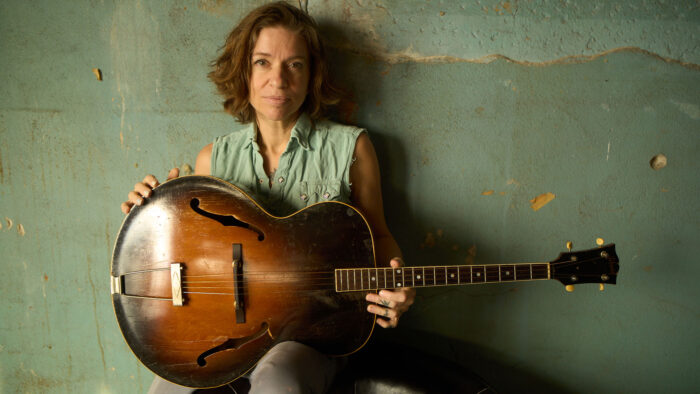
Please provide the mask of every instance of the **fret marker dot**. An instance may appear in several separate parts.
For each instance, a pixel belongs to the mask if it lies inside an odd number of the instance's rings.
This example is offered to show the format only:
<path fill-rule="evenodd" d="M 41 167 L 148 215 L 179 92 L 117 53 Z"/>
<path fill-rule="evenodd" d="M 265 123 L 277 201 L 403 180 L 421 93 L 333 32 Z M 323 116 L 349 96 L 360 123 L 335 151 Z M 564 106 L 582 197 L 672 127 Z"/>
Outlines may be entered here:
<path fill-rule="evenodd" d="M 506 271 L 506 275 L 510 275 L 510 271 Z"/>
<path fill-rule="evenodd" d="M 401 272 L 400 268 L 398 271 L 397 269 L 397 273 L 400 274 Z"/>
<path fill-rule="evenodd" d="M 450 277 L 453 278 L 456 276 L 454 274 L 450 274 Z"/>
<path fill-rule="evenodd" d="M 374 281 L 375 281 L 375 277 L 371 277 L 371 280 Z"/>
<path fill-rule="evenodd" d="M 401 283 L 397 283 L 397 287 L 401 287 Z"/>
<path fill-rule="evenodd" d="M 421 275 L 417 275 L 417 279 L 421 279 Z"/>
<path fill-rule="evenodd" d="M 479 277 L 480 275 L 480 273 L 476 273 L 476 276 Z"/>

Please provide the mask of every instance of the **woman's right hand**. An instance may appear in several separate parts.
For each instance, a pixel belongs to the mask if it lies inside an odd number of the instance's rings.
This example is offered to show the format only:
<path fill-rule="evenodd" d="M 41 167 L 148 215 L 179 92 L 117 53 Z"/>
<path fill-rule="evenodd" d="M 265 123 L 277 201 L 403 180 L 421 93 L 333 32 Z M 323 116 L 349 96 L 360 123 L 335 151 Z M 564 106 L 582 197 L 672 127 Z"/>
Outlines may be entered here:
<path fill-rule="evenodd" d="M 153 188 L 159 185 L 158 180 L 152 175 L 147 175 L 142 182 L 136 183 L 133 190 L 128 194 L 128 200 L 121 204 L 121 209 L 124 214 L 128 214 L 134 205 L 143 205 L 144 199 L 150 197 Z M 167 180 L 173 179 L 179 176 L 179 168 L 172 168 L 168 174 Z"/>

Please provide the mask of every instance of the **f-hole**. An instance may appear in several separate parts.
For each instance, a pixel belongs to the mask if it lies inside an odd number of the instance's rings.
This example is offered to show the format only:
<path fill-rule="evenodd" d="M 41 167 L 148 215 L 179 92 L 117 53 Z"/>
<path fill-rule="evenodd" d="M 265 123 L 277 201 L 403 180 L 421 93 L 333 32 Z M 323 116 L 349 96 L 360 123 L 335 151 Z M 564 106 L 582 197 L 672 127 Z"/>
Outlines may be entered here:
<path fill-rule="evenodd" d="M 193 198 L 190 203 L 191 208 L 197 213 L 203 216 L 214 220 L 219 222 L 225 226 L 234 226 L 239 227 L 255 232 L 258 236 L 258 241 L 263 241 L 265 237 L 262 231 L 248 223 L 239 220 L 232 215 L 221 215 L 205 211 L 199 207 L 200 202 L 198 198 Z"/>
<path fill-rule="evenodd" d="M 197 359 L 197 363 L 201 368 L 207 365 L 206 358 L 216 353 L 231 349 L 237 349 L 264 336 L 268 331 L 268 323 L 263 322 L 259 331 L 249 336 L 238 338 L 230 338 L 221 344 L 206 351 L 199 355 Z"/>

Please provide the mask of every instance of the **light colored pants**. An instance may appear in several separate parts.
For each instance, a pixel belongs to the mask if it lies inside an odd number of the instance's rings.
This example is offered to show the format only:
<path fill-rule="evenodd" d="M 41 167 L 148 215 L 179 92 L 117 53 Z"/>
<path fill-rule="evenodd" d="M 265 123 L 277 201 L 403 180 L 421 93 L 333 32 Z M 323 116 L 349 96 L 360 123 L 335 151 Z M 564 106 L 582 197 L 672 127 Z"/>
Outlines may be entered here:
<path fill-rule="evenodd" d="M 280 343 L 272 348 L 259 362 L 249 377 L 251 386 L 250 394 L 276 394 L 281 393 L 304 394 L 320 394 L 326 392 L 332 384 L 334 378 L 348 360 L 344 358 L 329 357 L 318 352 L 312 348 L 301 343 L 289 341 Z M 193 393 L 193 389 L 174 384 L 156 376 L 149 390 L 148 394 L 186 394 Z"/>

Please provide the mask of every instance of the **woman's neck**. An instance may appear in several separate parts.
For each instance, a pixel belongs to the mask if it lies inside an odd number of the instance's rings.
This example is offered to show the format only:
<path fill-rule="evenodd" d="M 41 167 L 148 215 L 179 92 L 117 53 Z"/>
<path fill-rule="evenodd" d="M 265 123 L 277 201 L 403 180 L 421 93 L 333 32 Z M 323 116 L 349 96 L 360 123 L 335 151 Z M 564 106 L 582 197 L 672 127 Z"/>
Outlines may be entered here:
<path fill-rule="evenodd" d="M 258 143 L 261 149 L 275 155 L 279 155 L 285 150 L 291 136 L 291 131 L 296 123 L 298 116 L 290 120 L 284 121 L 271 121 L 258 118 L 256 121 L 258 132 Z"/>

